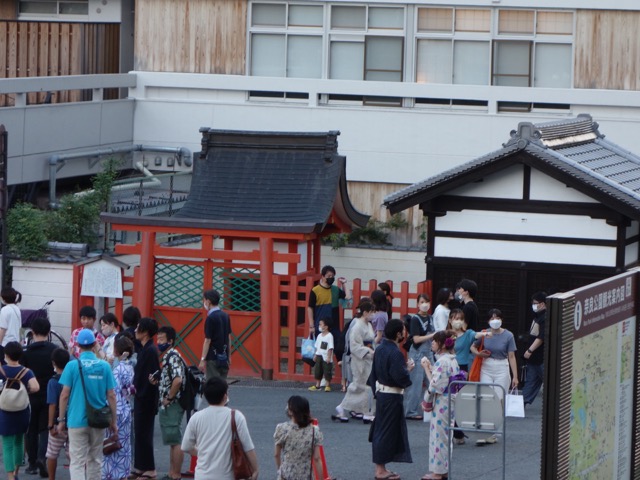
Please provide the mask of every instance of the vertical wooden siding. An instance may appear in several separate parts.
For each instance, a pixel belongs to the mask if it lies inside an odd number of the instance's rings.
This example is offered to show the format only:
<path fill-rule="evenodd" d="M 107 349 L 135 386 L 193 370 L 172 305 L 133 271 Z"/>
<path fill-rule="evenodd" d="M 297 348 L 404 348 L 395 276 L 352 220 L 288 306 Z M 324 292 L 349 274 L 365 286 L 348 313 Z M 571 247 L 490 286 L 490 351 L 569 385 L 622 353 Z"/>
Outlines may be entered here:
<path fill-rule="evenodd" d="M 171 72 L 230 74 L 243 75 L 245 71 L 247 0 L 182 0 L 178 2 L 174 0 L 136 0 L 135 55 L 134 66 L 135 70 Z"/>
<path fill-rule="evenodd" d="M 574 84 L 576 88 L 631 90 L 640 90 L 640 12 L 634 11 L 603 11 L 579 10 L 577 13 L 575 43 L 575 67 Z"/>
<path fill-rule="evenodd" d="M 0 21 L 0 78 L 72 75 L 103 73 L 119 73 L 119 36 L 120 28 L 118 24 L 97 24 Z M 81 100 L 88 95 L 80 91 L 52 92 L 51 102 L 56 103 Z M 28 94 L 28 104 L 44 102 L 47 92 Z M 14 95 L 0 95 L 0 106 L 10 106 L 14 104 Z M 105 93 L 105 98 L 110 98 L 118 92 Z"/>

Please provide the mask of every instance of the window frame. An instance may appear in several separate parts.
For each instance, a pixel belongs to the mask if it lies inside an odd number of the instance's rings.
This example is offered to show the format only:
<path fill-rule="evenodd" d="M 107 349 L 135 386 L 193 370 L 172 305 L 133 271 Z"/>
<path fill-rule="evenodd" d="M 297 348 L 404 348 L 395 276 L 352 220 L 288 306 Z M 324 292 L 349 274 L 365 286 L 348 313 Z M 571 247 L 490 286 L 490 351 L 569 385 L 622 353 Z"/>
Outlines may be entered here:
<path fill-rule="evenodd" d="M 40 21 L 44 20 L 63 21 L 72 21 L 85 20 L 89 18 L 89 0 L 19 0 L 17 7 L 17 19 L 24 21 Z M 34 3 L 42 3 L 55 4 L 55 13 L 21 13 L 21 8 L 23 4 L 32 4 Z M 78 14 L 60 13 L 60 6 L 67 4 L 86 4 L 87 8 L 87 12 Z"/>
<path fill-rule="evenodd" d="M 428 72 L 422 73 L 419 54 L 421 41 L 432 40 L 449 41 L 451 45 L 450 67 L 451 77 L 447 85 L 457 84 L 455 80 L 455 42 L 462 41 L 488 42 L 489 56 L 488 70 L 486 74 L 487 81 L 486 86 L 496 86 L 495 57 L 498 42 L 506 41 L 530 43 L 528 78 L 529 87 L 536 87 L 536 49 L 539 44 L 569 45 L 571 49 L 571 59 L 569 67 L 569 78 L 568 85 L 559 88 L 573 88 L 574 70 L 576 14 L 574 10 L 539 8 L 517 8 L 491 7 L 430 5 L 426 6 L 416 6 L 413 27 L 414 31 L 413 46 L 413 81 L 417 83 L 429 83 L 425 80 L 419 81 L 420 76 L 429 77 Z M 499 17 L 501 11 L 533 11 L 532 33 L 499 33 Z M 481 10 L 490 12 L 489 31 L 485 32 L 456 30 L 456 17 L 457 11 Z M 430 9 L 451 9 L 451 31 L 428 31 L 419 29 L 420 11 Z M 547 12 L 558 13 L 566 13 L 571 15 L 571 33 L 538 33 L 538 14 Z"/>

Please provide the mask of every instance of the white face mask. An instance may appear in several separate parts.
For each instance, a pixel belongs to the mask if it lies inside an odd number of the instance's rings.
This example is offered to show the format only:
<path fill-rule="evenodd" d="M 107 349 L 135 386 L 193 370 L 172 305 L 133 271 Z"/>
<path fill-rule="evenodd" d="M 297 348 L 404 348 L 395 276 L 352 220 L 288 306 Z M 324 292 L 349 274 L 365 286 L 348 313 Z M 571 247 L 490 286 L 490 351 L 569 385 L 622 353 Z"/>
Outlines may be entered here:
<path fill-rule="evenodd" d="M 538 310 L 538 304 L 532 304 L 532 308 L 533 312 L 537 312 Z"/>
<path fill-rule="evenodd" d="M 452 325 L 453 329 L 458 330 L 462 329 L 463 325 L 463 321 L 461 320 L 454 320 L 453 322 L 452 320 Z"/>
<path fill-rule="evenodd" d="M 206 310 L 208 310 L 208 306 L 207 306 L 206 302 L 203 302 L 203 308 Z"/>
<path fill-rule="evenodd" d="M 426 302 L 428 303 L 423 303 L 419 305 L 419 310 L 424 313 L 427 313 L 429 309 L 430 305 L 430 303 Z"/>
<path fill-rule="evenodd" d="M 501 328 L 502 322 L 502 320 L 498 319 L 493 319 L 489 321 L 489 324 L 492 329 L 497 329 Z"/>

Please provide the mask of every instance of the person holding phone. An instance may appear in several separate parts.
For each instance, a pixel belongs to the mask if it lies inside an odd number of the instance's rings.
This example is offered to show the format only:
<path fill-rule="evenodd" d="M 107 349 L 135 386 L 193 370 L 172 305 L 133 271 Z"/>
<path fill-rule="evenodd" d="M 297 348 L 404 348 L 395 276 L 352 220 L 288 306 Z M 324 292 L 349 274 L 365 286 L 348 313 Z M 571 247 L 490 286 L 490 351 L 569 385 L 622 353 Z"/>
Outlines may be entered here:
<path fill-rule="evenodd" d="M 137 362 L 134 368 L 134 374 L 133 383 L 136 390 L 134 402 L 134 459 L 132 472 L 133 478 L 152 479 L 157 477 L 155 465 L 153 442 L 155 418 L 158 410 L 158 400 L 159 392 L 157 383 L 160 373 L 159 353 L 154 343 L 154 338 L 158 331 L 158 325 L 156 319 L 145 317 L 139 321 L 135 331 L 136 337 L 142 344 L 142 348 L 137 358 Z"/>
<path fill-rule="evenodd" d="M 513 334 L 506 329 L 502 328 L 502 312 L 497 309 L 490 309 L 489 318 L 490 334 L 484 338 L 484 349 L 479 352 L 480 340 L 476 340 L 471 347 L 471 352 L 483 358 L 480 383 L 493 383 L 501 385 L 504 390 L 497 388 L 495 389 L 502 402 L 504 393 L 509 391 L 509 387 L 517 389 L 518 381 L 518 374 L 515 353 L 517 349 Z M 497 440 L 497 436 L 493 435 L 485 439 L 480 439 L 475 443 L 479 445 L 494 444 Z"/>

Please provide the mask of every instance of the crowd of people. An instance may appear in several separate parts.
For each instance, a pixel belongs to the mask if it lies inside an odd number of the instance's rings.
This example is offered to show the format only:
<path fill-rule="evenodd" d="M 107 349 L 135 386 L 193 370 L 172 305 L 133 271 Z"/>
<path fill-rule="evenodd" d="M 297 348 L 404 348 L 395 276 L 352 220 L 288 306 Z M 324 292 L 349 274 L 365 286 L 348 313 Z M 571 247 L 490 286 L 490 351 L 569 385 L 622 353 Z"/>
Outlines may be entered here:
<path fill-rule="evenodd" d="M 479 382 L 501 385 L 496 390 L 499 398 L 519 385 L 515 337 L 502 324 L 502 313 L 497 309 L 489 310 L 487 317 L 488 328 L 482 328 L 478 307 L 474 300 L 478 290 L 477 284 L 469 279 L 460 280 L 455 289 L 441 288 L 437 293 L 433 315 L 431 300 L 425 293 L 416 297 L 416 312 L 400 320 L 391 320 L 393 296 L 389 284 L 383 283 L 367 297 L 361 297 L 354 311 L 354 319 L 345 325 L 341 334 L 331 327 L 334 319 L 316 307 L 315 297 L 327 298 L 325 304 L 337 306 L 338 300 L 349 299 L 344 288 L 345 280 L 341 278 L 339 288 L 333 286 L 336 270 L 330 266 L 324 266 L 319 284 L 314 289 L 308 312 L 310 330 L 318 330 L 317 350 L 319 363 L 332 365 L 333 357 L 320 346 L 330 344 L 334 349 L 337 362 L 341 366 L 344 397 L 330 418 L 345 424 L 354 419 L 372 423 L 370 438 L 376 480 L 398 480 L 400 475 L 385 468 L 388 462 L 412 462 L 407 436 L 406 420 L 429 421 L 429 471 L 421 480 L 448 478 L 449 430 L 453 429 L 453 444 L 463 445 L 466 437 L 463 431 L 456 428 L 454 411 L 449 411 L 449 382 L 465 379 L 475 357 L 482 358 Z M 524 356 L 530 370 L 523 394 L 525 406 L 533 402 L 542 385 L 543 371 L 542 366 L 546 293 L 537 291 L 532 297 L 532 309 L 535 316 L 529 335 L 530 345 Z M 316 384 L 308 389 L 318 392 L 324 369 L 316 368 Z M 499 441 L 495 434 L 477 441 L 476 445 L 489 445 Z"/>
<path fill-rule="evenodd" d="M 250 465 L 252 480 L 259 478 L 259 464 L 244 414 L 228 407 L 229 395 L 226 379 L 230 365 L 230 317 L 220 309 L 220 294 L 213 289 L 203 292 L 204 324 L 202 353 L 198 367 L 205 378 L 202 403 L 195 414 L 181 402 L 187 380 L 187 365 L 176 347 L 177 335 L 173 326 L 162 326 L 130 306 L 123 313 L 122 326 L 116 316 L 108 312 L 97 321 L 94 307 L 81 307 L 79 314 L 81 327 L 72 331 L 67 351 L 48 342 L 51 325 L 45 315 L 31 320 L 32 340 L 25 348 L 21 343 L 20 294 L 10 287 L 0 292 L 5 307 L 0 310 L 0 342 L 4 359 L 0 377 L 5 387 L 0 397 L 0 429 L 5 470 L 9 479 L 16 479 L 26 451 L 26 472 L 55 480 L 57 463 L 63 447 L 67 448 L 71 479 L 145 480 L 158 478 L 154 456 L 154 422 L 157 415 L 170 466 L 163 480 L 179 480 L 186 452 L 196 458 L 195 479 L 234 479 L 230 451 L 233 423 Z M 456 418 L 449 408 L 449 382 L 468 369 L 476 356 L 483 358 L 480 381 L 502 385 L 505 392 L 518 385 L 514 335 L 502 326 L 502 313 L 496 309 L 489 311 L 488 328 L 480 330 L 479 312 L 474 300 L 478 285 L 465 278 L 453 289 L 439 289 L 433 314 L 430 296 L 421 293 L 416 300 L 416 312 L 401 319 L 392 319 L 392 292 L 387 283 L 357 302 L 353 319 L 340 330 L 338 320 L 339 302 L 351 301 L 342 278 L 334 286 L 335 268 L 326 265 L 321 280 L 309 297 L 307 316 L 310 330 L 317 335 L 313 391 L 331 391 L 334 361 L 341 366 L 344 395 L 331 418 L 344 424 L 356 419 L 371 424 L 370 439 L 376 480 L 398 480 L 400 476 L 386 467 L 391 462 L 413 462 L 405 423 L 409 420 L 429 420 L 429 471 L 422 480 L 448 477 L 449 432 Z M 320 451 L 324 436 L 312 420 L 308 398 L 296 395 L 289 397 L 285 411 L 290 421 L 276 425 L 274 436 L 274 456 L 278 479 L 311 479 L 312 470 L 321 471 Z M 524 403 L 533 403 L 542 383 L 542 351 L 544 341 L 545 293 L 537 292 L 531 299 L 535 316 L 525 357 L 531 364 L 531 380 L 525 384 Z M 454 444 L 464 444 L 464 432 L 453 429 Z M 497 436 L 478 440 L 478 445 L 497 443 Z M 105 441 L 118 447 L 104 454 Z M 10 397 L 4 391 L 18 392 Z M 29 400 L 20 404 L 21 395 Z"/>

